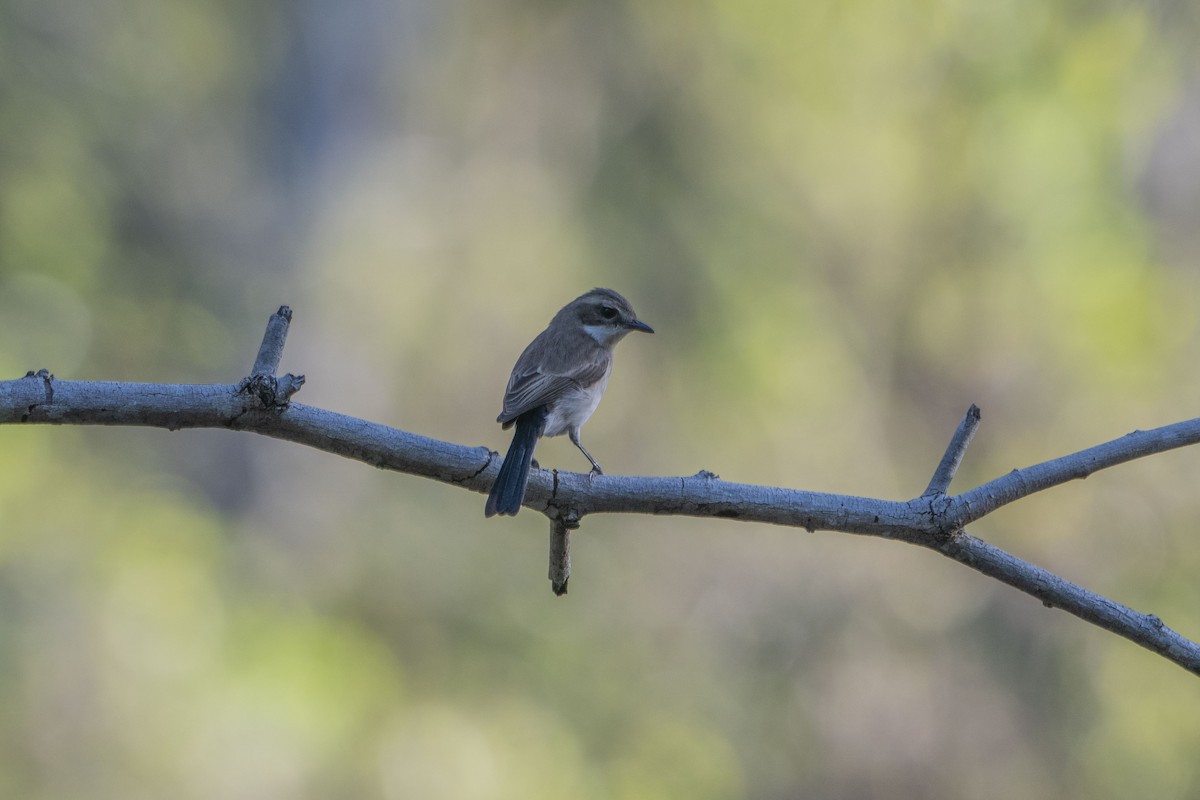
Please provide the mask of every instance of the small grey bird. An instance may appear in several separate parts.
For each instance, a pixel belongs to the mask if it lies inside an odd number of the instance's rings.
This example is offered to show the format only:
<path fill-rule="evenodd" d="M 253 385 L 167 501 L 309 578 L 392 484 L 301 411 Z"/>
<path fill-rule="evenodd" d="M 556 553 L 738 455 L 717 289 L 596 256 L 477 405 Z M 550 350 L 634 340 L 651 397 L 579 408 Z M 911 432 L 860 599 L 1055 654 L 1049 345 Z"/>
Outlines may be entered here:
<path fill-rule="evenodd" d="M 654 332 L 650 326 L 638 320 L 630 303 L 614 290 L 597 288 L 572 301 L 558 312 L 546 328 L 524 350 L 513 369 L 505 393 L 502 412 L 497 419 L 504 429 L 517 426 L 512 441 L 486 502 L 485 516 L 517 514 L 521 506 L 535 446 L 541 437 L 566 434 L 592 464 L 592 474 L 602 474 L 601 466 L 580 443 L 579 430 L 594 412 L 607 385 L 613 362 L 613 347 L 630 331 Z"/>

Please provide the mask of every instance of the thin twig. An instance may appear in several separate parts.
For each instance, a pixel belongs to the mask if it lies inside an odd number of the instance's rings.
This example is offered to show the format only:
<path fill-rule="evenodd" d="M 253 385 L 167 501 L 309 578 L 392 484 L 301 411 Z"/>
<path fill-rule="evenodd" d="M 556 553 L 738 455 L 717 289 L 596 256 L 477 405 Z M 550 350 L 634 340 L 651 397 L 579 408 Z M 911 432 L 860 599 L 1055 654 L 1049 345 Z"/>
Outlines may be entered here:
<path fill-rule="evenodd" d="M 292 311 L 289 306 L 283 305 L 270 317 L 255 361 L 251 371 L 251 377 L 276 375 L 280 363 L 292 316 Z"/>
<path fill-rule="evenodd" d="M 1114 440 L 1064 456 L 1011 472 L 954 497 L 953 525 L 962 527 L 983 517 L 1001 507 L 1035 493 L 1074 480 L 1085 479 L 1097 471 L 1144 457 L 1195 444 L 1200 443 L 1200 417 L 1144 431 L 1138 430 Z"/>
<path fill-rule="evenodd" d="M 952 438 L 922 497 L 927 497 L 946 494 L 980 422 L 981 414 L 979 407 L 972 404 L 961 421 Z"/>
<path fill-rule="evenodd" d="M 955 537 L 952 542 L 940 549 L 945 555 L 984 574 L 1001 581 L 1041 600 L 1045 606 L 1061 608 L 1078 617 L 1130 640 L 1168 659 L 1196 675 L 1200 675 L 1200 646 L 1167 627 L 1156 615 L 1142 614 L 1020 559 L 975 537 L 963 534 Z"/>
<path fill-rule="evenodd" d="M 548 575 L 554 594 L 560 596 L 567 594 L 571 568 L 569 548 L 570 534 L 570 528 L 559 515 L 550 519 L 549 564 Z"/>

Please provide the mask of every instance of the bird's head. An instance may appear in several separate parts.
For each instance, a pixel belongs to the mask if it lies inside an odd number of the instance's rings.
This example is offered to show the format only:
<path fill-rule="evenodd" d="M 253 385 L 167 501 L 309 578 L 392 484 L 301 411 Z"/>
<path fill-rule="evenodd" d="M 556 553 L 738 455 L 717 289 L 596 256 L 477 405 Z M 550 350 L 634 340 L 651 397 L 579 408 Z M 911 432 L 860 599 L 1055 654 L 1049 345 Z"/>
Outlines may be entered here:
<path fill-rule="evenodd" d="M 622 295 L 610 289 L 597 288 L 590 291 L 571 302 L 562 312 L 581 325 L 585 332 L 602 345 L 613 345 L 631 331 L 654 332 L 650 326 L 638 319 L 630 303 Z"/>

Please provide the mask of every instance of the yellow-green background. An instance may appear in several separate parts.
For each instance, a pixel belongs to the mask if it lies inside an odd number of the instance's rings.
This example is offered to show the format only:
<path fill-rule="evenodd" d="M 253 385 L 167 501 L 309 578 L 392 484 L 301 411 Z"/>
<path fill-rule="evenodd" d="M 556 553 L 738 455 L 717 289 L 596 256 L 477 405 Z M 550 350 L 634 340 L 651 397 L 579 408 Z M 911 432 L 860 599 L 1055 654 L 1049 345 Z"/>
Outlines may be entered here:
<path fill-rule="evenodd" d="M 494 418 L 513 359 L 559 306 L 593 285 L 620 289 L 659 333 L 626 340 L 605 402 L 584 433 L 589 448 L 612 473 L 680 475 L 707 468 L 733 480 L 899 499 L 919 493 L 969 402 L 985 416 L 956 488 L 1126 433 L 1196 415 L 1200 350 L 1200 8 L 1195 3 L 944 0 L 629 2 L 0 0 L 0 376 L 46 367 L 61 378 L 233 383 L 247 372 L 268 314 L 284 302 L 297 312 L 282 368 L 309 376 L 298 400 L 460 443 L 506 447 Z M 927 552 L 880 540 L 680 518 L 596 517 L 575 537 L 572 594 L 556 600 L 545 578 L 547 523 L 534 513 L 484 522 L 482 496 L 246 434 L 9 426 L 0 430 L 0 797 L 55 798 L 1186 798 L 1200 794 L 1200 681 L 1157 656 Z M 1003 509 L 972 532 L 1200 638 L 1200 452 L 1193 448 L 1120 467 Z M 587 462 L 558 439 L 539 449 L 542 464 L 581 471 Z"/>

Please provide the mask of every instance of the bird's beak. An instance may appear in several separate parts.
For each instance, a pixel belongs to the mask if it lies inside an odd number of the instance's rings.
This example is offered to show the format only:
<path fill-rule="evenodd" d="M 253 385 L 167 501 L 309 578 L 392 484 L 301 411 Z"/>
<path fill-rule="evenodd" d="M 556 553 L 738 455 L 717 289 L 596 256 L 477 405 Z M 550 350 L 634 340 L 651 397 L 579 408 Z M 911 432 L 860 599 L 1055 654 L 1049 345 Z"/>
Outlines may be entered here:
<path fill-rule="evenodd" d="M 653 334 L 654 330 L 648 325 L 640 320 L 635 319 L 625 325 L 630 330 L 634 330 Z"/>

